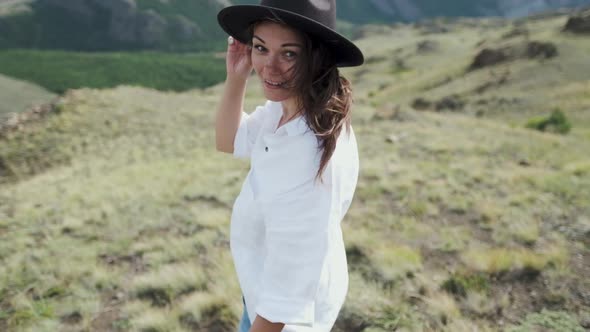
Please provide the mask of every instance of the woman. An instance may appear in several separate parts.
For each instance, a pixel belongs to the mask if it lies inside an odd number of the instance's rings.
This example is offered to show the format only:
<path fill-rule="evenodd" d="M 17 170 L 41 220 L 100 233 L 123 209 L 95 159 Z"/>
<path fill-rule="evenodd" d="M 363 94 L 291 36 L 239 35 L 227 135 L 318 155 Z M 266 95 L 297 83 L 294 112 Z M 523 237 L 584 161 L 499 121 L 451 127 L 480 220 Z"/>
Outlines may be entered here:
<path fill-rule="evenodd" d="M 362 65 L 363 54 L 354 44 L 334 31 L 335 17 L 335 1 L 310 0 L 304 1 L 267 0 L 258 5 L 231 6 L 219 11 L 218 22 L 229 35 L 227 57 L 227 79 L 216 117 L 216 142 L 218 150 L 251 160 L 251 169 L 233 206 L 230 235 L 230 245 L 239 282 L 243 293 L 244 313 L 238 331 L 330 331 L 344 302 L 348 287 L 348 271 L 340 223 L 352 200 L 358 176 L 358 155 L 356 141 L 350 122 L 351 91 L 349 82 L 339 75 L 337 67 Z M 260 80 L 267 102 L 249 115 L 242 111 L 247 80 L 253 68 Z"/>

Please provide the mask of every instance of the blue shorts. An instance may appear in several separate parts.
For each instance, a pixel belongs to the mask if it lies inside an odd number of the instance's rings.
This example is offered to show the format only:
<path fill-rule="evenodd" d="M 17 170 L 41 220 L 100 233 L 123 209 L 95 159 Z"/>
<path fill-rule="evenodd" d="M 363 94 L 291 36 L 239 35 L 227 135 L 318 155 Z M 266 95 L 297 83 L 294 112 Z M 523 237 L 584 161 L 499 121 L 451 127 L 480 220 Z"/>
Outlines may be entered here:
<path fill-rule="evenodd" d="M 249 331 L 251 327 L 251 323 L 249 319 L 248 314 L 245 303 L 244 297 L 242 297 L 243 302 L 244 304 L 244 308 L 242 317 L 238 327 L 238 331 L 236 332 L 249 332 Z"/>

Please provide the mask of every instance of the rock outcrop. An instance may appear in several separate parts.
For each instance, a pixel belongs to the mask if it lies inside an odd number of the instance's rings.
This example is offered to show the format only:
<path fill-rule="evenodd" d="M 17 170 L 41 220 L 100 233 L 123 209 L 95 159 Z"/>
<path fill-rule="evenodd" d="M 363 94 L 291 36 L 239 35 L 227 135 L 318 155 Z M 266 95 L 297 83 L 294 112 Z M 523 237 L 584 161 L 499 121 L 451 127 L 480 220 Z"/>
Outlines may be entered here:
<path fill-rule="evenodd" d="M 48 116 L 48 115 L 58 113 L 59 109 L 57 105 L 58 100 L 56 99 L 48 103 L 33 106 L 29 109 L 23 112 L 16 112 L 5 114 L 0 117 L 0 140 L 1 140 L 11 133 L 16 131 L 20 131 L 24 129 L 28 123 L 32 123 Z"/>
<path fill-rule="evenodd" d="M 416 45 L 416 50 L 418 54 L 424 54 L 433 53 L 437 51 L 438 51 L 439 47 L 440 47 L 438 42 L 437 41 L 429 40 L 424 40 L 420 42 Z"/>
<path fill-rule="evenodd" d="M 571 16 L 568 20 L 564 28 L 565 31 L 582 34 L 590 34 L 590 9 L 587 9 Z"/>
<path fill-rule="evenodd" d="M 420 111 L 431 110 L 433 109 L 438 112 L 449 111 L 459 111 L 464 109 L 466 103 L 461 96 L 454 94 L 449 96 L 444 97 L 434 102 L 422 97 L 417 98 L 412 102 L 411 107 L 416 110 Z"/>
<path fill-rule="evenodd" d="M 477 54 L 469 68 L 469 70 L 475 70 L 519 59 L 546 59 L 556 57 L 559 53 L 557 48 L 554 43 L 548 42 L 531 41 L 526 43 L 518 44 L 495 49 L 490 48 L 486 48 L 482 50 Z"/>
<path fill-rule="evenodd" d="M 182 15 L 177 15 L 168 20 L 169 28 L 173 36 L 180 40 L 189 40 L 196 37 L 204 37 L 203 32 L 198 25 Z"/>
<path fill-rule="evenodd" d="M 147 45 L 154 45 L 164 40 L 166 32 L 167 25 L 167 21 L 159 15 L 153 10 L 147 10 L 147 11 L 138 13 L 136 20 L 136 39 L 141 43 Z"/>
<path fill-rule="evenodd" d="M 137 26 L 138 16 L 142 14 L 138 12 L 136 4 L 133 0 L 110 0 L 98 2 L 101 7 L 109 12 L 110 12 L 110 22 L 108 31 L 112 39 L 122 42 L 136 42 L 138 39 L 138 33 L 140 32 Z"/>

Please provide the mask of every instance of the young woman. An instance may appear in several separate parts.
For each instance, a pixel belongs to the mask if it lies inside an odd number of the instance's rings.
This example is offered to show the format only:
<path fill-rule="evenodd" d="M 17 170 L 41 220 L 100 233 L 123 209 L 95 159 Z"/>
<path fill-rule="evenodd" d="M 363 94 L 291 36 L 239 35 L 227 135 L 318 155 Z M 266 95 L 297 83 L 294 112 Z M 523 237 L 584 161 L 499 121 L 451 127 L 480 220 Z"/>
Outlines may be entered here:
<path fill-rule="evenodd" d="M 244 312 L 238 331 L 330 331 L 344 302 L 348 287 L 348 270 L 340 223 L 351 203 L 357 182 L 359 165 L 356 141 L 350 122 L 351 90 L 349 82 L 339 74 L 338 67 L 362 65 L 363 54 L 353 43 L 334 31 L 336 7 L 334 0 L 301 0 L 295 1 L 263 0 L 260 5 L 231 6 L 219 11 L 218 22 L 229 35 L 227 57 L 227 79 L 216 117 L 216 149 L 251 161 L 251 167 L 233 207 L 230 234 L 230 245 L 244 303 Z M 253 68 L 260 81 L 267 101 L 249 115 L 242 110 L 247 81 Z"/>

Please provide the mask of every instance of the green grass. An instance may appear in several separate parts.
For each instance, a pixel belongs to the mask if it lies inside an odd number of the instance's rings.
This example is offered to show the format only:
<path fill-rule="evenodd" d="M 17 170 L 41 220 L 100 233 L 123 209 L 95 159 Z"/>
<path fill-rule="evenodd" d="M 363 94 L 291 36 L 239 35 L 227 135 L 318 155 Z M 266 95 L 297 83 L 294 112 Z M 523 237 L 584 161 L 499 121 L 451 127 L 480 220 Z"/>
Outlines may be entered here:
<path fill-rule="evenodd" d="M 485 292 L 489 292 L 489 282 L 486 276 L 480 274 L 466 275 L 462 275 L 458 274 L 453 276 L 445 281 L 441 286 L 441 288 L 450 293 L 461 296 L 466 296 L 468 291 Z"/>
<path fill-rule="evenodd" d="M 176 54 L 157 52 L 139 52 L 93 53 L 54 51 L 16 50 L 5 50 L 0 52 L 0 73 L 19 79 L 35 83 L 52 92 L 61 94 L 67 90 L 84 87 L 95 88 L 107 88 L 122 85 L 137 85 L 162 90 L 182 91 L 210 86 L 220 82 L 225 78 L 225 63 L 223 59 L 216 58 L 211 54 Z"/>

